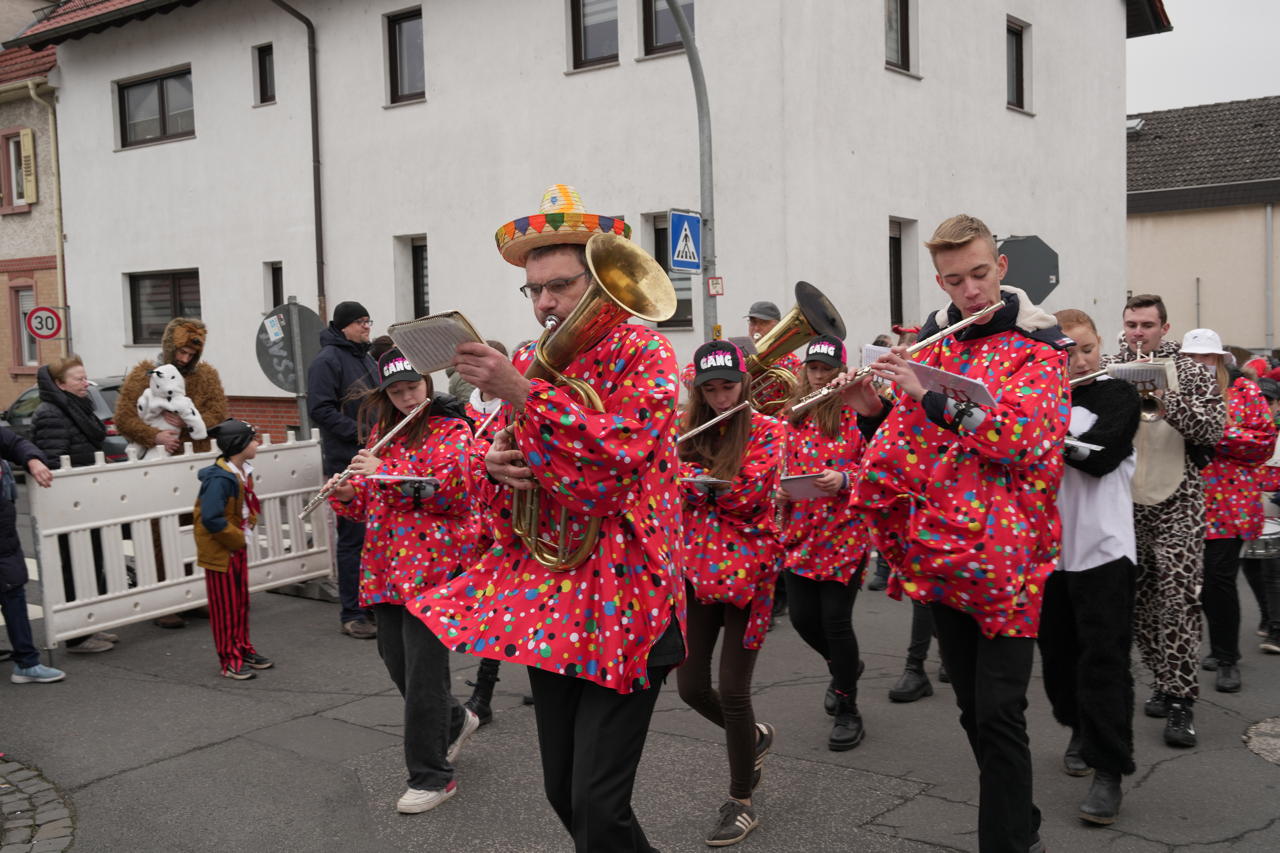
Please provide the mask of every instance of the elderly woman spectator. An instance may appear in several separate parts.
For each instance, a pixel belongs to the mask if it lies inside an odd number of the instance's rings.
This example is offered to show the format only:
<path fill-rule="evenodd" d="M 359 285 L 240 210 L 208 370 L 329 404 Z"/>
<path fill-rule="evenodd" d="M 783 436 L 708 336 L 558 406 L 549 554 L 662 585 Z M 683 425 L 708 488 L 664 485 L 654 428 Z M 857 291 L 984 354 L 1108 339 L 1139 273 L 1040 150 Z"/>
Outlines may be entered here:
<path fill-rule="evenodd" d="M 106 427 L 96 415 L 89 394 L 90 381 L 82 361 L 78 356 L 70 355 L 40 367 L 37 373 L 37 384 L 41 401 L 33 416 L 33 441 L 48 460 L 49 468 L 56 469 L 61 466 L 61 457 L 68 456 L 72 467 L 91 465 L 95 460 L 95 453 L 101 450 L 107 434 Z M 100 633 L 67 641 L 68 651 L 72 653 L 96 653 L 112 650 L 116 635 Z M 76 597 L 69 535 L 58 535 L 58 546 L 62 564 L 65 599 L 72 602 Z M 98 595 L 106 592 L 100 533 L 95 529 L 90 533 Z"/>

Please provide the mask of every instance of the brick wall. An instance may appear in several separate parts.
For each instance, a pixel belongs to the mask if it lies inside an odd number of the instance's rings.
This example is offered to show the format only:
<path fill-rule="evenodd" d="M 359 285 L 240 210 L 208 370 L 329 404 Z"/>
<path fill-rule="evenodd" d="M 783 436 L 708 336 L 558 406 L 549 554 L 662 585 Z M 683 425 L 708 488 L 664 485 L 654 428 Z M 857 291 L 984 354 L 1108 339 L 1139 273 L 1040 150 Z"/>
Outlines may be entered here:
<path fill-rule="evenodd" d="M 273 398 L 228 396 L 228 407 L 230 416 L 243 420 L 253 425 L 263 432 L 270 434 L 273 444 L 287 441 L 287 430 L 297 428 L 299 419 L 296 400 L 292 398 Z"/>

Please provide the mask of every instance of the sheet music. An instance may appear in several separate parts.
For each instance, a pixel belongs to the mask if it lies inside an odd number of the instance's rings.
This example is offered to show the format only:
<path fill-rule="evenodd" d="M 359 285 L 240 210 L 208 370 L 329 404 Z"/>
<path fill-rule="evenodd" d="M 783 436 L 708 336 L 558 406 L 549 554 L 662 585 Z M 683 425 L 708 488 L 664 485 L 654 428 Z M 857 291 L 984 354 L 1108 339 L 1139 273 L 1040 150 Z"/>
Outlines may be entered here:
<path fill-rule="evenodd" d="M 926 391 L 937 391 L 952 399 L 962 402 L 969 401 L 981 406 L 994 406 L 997 402 L 985 385 L 980 381 L 918 363 L 912 362 L 910 366 Z"/>
<path fill-rule="evenodd" d="M 394 342 L 419 373 L 425 375 L 447 368 L 453 360 L 456 347 L 463 342 L 485 342 L 468 320 L 460 312 L 452 311 L 391 325 L 387 331 Z"/>
<path fill-rule="evenodd" d="M 791 500 L 800 500 L 828 498 L 833 496 L 818 488 L 814 483 L 824 472 L 814 474 L 783 476 L 780 481 L 783 488 Z"/>
<path fill-rule="evenodd" d="M 1165 359 L 1159 360 L 1140 360 L 1113 364 L 1108 367 L 1108 375 L 1129 382 L 1135 386 L 1140 393 L 1149 393 L 1156 390 L 1166 389 L 1178 391 L 1176 372 L 1172 361 Z"/>
<path fill-rule="evenodd" d="M 861 366 L 865 367 L 870 365 L 876 361 L 879 357 L 890 351 L 890 347 L 883 346 L 879 346 L 872 344 L 864 344 L 862 350 L 862 359 Z"/>

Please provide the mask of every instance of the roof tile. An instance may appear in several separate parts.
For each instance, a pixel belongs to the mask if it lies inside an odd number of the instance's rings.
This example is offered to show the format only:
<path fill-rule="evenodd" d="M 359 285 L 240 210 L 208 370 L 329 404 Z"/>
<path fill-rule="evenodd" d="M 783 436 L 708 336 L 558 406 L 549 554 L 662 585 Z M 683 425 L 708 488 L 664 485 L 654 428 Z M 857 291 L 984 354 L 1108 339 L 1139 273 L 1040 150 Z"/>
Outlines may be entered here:
<path fill-rule="evenodd" d="M 1181 187 L 1227 184 L 1280 178 L 1280 96 L 1202 105 L 1130 115 L 1128 119 L 1143 119 L 1142 128 L 1127 136 L 1128 192 L 1135 192 Z"/>

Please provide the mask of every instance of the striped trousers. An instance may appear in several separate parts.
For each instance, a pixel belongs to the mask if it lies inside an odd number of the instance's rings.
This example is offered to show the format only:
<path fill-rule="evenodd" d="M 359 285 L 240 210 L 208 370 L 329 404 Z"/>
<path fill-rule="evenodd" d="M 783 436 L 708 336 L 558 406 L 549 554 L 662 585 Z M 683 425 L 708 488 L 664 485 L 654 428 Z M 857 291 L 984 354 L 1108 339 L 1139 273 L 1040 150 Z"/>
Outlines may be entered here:
<path fill-rule="evenodd" d="M 256 652 L 249 639 L 249 605 L 247 555 L 246 550 L 242 549 L 231 553 L 228 569 L 224 572 L 205 569 L 205 575 L 210 621 L 215 647 L 223 671 L 240 669 L 243 664 L 245 655 Z"/>

